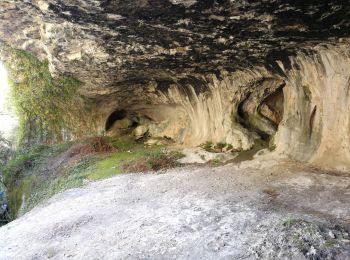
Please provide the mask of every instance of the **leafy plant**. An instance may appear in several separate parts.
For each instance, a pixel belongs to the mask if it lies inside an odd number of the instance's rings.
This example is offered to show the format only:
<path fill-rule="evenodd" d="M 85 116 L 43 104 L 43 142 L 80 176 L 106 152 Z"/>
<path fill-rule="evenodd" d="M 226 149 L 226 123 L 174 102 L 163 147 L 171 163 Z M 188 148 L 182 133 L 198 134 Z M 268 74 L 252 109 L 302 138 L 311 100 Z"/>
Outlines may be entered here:
<path fill-rule="evenodd" d="M 11 99 L 19 119 L 19 139 L 24 143 L 30 146 L 35 143 L 50 142 L 57 142 L 72 137 L 80 136 L 83 130 L 88 129 L 89 121 L 80 114 L 86 102 L 77 92 L 82 83 L 69 76 L 61 74 L 54 78 L 49 71 L 49 64 L 47 60 L 41 61 L 31 54 L 25 51 L 13 49 L 7 45 L 0 43 L 0 55 L 6 57 L 6 65 L 9 75 L 9 80 Z"/>
<path fill-rule="evenodd" d="M 12 145 L 10 141 L 3 137 L 3 135 L 0 131 L 0 174 L 1 172 L 1 168 L 9 159 L 11 155 L 12 151 Z"/>
<path fill-rule="evenodd" d="M 284 220 L 282 224 L 284 225 L 282 226 L 289 227 L 293 226 L 293 224 L 297 223 L 298 220 L 291 217 L 288 217 L 288 218 Z"/>

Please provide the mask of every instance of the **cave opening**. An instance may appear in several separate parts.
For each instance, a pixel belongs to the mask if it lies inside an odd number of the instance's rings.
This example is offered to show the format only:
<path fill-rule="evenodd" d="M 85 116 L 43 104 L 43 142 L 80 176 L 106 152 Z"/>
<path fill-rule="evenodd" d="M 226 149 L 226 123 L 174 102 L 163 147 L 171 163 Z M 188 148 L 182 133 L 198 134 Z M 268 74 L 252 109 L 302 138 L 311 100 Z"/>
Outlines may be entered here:
<path fill-rule="evenodd" d="M 105 128 L 106 131 L 109 131 L 113 126 L 116 121 L 121 120 L 127 117 L 127 111 L 123 109 L 121 110 L 117 110 L 110 114 L 106 121 Z"/>
<path fill-rule="evenodd" d="M 105 130 L 109 136 L 120 136 L 130 134 L 134 129 L 140 125 L 140 120 L 142 121 L 137 113 L 123 109 L 119 110 L 116 110 L 108 116 L 108 117 L 105 124 Z"/>
<path fill-rule="evenodd" d="M 284 86 L 282 86 L 275 91 L 264 99 L 259 106 L 258 110 L 260 115 L 264 117 L 268 120 L 269 120 L 276 130 L 277 130 L 278 126 L 282 120 L 283 119 L 284 109 L 284 95 L 283 90 Z"/>
<path fill-rule="evenodd" d="M 259 135 L 262 140 L 267 141 L 277 132 L 279 124 L 280 124 L 283 118 L 284 110 L 284 95 L 283 91 L 284 85 L 283 85 L 274 91 L 261 99 L 258 93 L 249 93 L 242 101 L 239 105 L 237 113 L 238 115 L 238 122 L 246 128 L 248 129 L 252 129 Z"/>
<path fill-rule="evenodd" d="M 1 121 L 0 128 L 0 134 L 2 133 L 5 138 L 12 139 L 15 137 L 15 130 L 19 123 L 16 115 L 13 111 L 15 110 L 12 103 L 9 102 L 11 94 L 11 89 L 8 80 L 8 73 L 4 64 L 0 62 L 0 123 Z"/>

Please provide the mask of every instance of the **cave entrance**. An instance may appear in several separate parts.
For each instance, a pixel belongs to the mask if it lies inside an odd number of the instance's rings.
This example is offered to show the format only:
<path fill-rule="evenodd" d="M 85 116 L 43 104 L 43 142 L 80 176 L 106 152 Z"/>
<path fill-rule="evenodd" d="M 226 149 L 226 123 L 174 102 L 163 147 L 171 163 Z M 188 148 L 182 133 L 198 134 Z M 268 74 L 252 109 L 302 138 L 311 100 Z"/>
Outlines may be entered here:
<path fill-rule="evenodd" d="M 105 127 L 105 131 L 111 136 L 119 136 L 129 134 L 139 125 L 140 121 L 139 117 L 133 112 L 127 111 L 123 109 L 121 110 L 117 110 L 110 114 L 106 121 Z"/>
<path fill-rule="evenodd" d="M 283 119 L 284 109 L 284 98 L 283 87 L 280 87 L 273 93 L 264 99 L 261 103 L 258 109 L 259 114 L 269 120 L 276 130 L 277 130 L 278 126 L 282 120 Z"/>
<path fill-rule="evenodd" d="M 0 133 L 3 133 L 4 137 L 8 139 L 12 139 L 14 136 L 15 130 L 19 123 L 18 124 L 18 119 L 16 115 L 12 112 L 9 112 L 9 109 L 7 109 L 7 100 L 9 99 L 10 95 L 10 88 L 8 82 L 8 74 L 6 69 L 4 65 L 0 61 L 0 123 L 1 121 L 0 128 Z"/>
<path fill-rule="evenodd" d="M 107 118 L 105 126 L 105 130 L 108 131 L 112 128 L 116 121 L 121 120 L 127 117 L 127 111 L 125 110 L 116 110 Z"/>
<path fill-rule="evenodd" d="M 282 85 L 274 91 L 262 97 L 261 92 L 253 92 L 249 93 L 243 101 L 239 104 L 238 109 L 238 119 L 241 124 L 248 129 L 252 129 L 260 136 L 262 140 L 268 141 L 277 132 L 279 124 L 280 124 L 283 118 L 284 110 L 284 95 L 283 91 L 284 85 Z"/>

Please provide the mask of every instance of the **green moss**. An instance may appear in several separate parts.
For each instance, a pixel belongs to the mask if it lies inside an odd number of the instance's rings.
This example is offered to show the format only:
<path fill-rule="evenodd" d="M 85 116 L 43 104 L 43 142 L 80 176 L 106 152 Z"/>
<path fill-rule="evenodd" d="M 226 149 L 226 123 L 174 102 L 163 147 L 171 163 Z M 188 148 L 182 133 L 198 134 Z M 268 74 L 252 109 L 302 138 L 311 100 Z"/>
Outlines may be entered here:
<path fill-rule="evenodd" d="M 137 150 L 141 150 L 145 149 L 144 144 L 139 142 L 135 141 L 135 138 L 131 136 L 121 136 L 123 137 L 113 138 L 109 138 L 109 140 L 114 148 L 121 152 L 133 151 Z"/>
<path fill-rule="evenodd" d="M 140 153 L 118 152 L 111 155 L 106 158 L 100 160 L 92 167 L 91 168 L 87 174 L 87 179 L 93 181 L 108 178 L 116 175 L 122 173 L 121 166 L 123 162 L 129 161 L 136 158 L 141 156 Z"/>
<path fill-rule="evenodd" d="M 73 143 L 64 143 L 66 144 L 52 145 L 37 145 L 27 149 L 26 148 L 18 150 L 6 164 L 1 166 L 1 170 L 4 178 L 4 182 L 7 189 L 7 198 L 11 215 L 14 218 L 21 207 L 23 199 L 26 199 L 37 190 L 45 183 L 47 176 L 42 175 L 41 171 L 39 170 L 43 165 L 47 164 L 47 160 L 67 150 Z"/>
<path fill-rule="evenodd" d="M 0 55 L 3 54 L 6 58 L 6 65 L 10 78 L 10 86 L 11 100 L 16 110 L 19 121 L 19 131 L 18 136 L 21 142 L 29 145 L 46 141 L 59 141 L 63 139 L 63 132 L 72 134 L 76 136 L 81 135 L 83 130 L 86 134 L 88 128 L 91 124 L 89 120 L 84 118 L 81 112 L 85 107 L 85 100 L 77 92 L 82 83 L 67 75 L 62 74 L 55 78 L 50 74 L 48 60 L 41 61 L 31 54 L 21 50 L 14 49 L 0 42 Z"/>
<path fill-rule="evenodd" d="M 25 194 L 28 194 L 30 190 L 31 185 L 31 181 L 29 177 L 22 179 L 21 182 L 16 186 L 18 187 L 14 188 L 8 189 L 7 197 L 8 201 L 8 205 L 11 210 L 10 212 L 11 218 L 15 218 L 16 214 L 20 209 L 22 204 L 22 200 L 26 198 L 22 196 Z"/>
<path fill-rule="evenodd" d="M 179 165 L 175 161 L 183 156 L 180 152 L 170 152 L 160 146 L 150 148 L 136 142 L 128 136 L 116 139 L 108 138 L 108 143 L 116 149 L 113 152 L 84 154 L 80 157 L 69 159 L 66 164 L 50 171 L 46 169 L 58 158 L 70 156 L 71 152 L 70 148 L 84 146 L 90 142 L 88 139 L 79 143 L 70 143 L 50 146 L 42 145 L 21 151 L 7 164 L 6 171 L 9 203 L 12 216 L 16 217 L 18 212 L 21 215 L 54 195 L 67 189 L 78 187 L 89 181 L 94 181 L 111 177 L 125 172 L 125 165 L 133 165 L 141 162 L 148 167 L 144 170 L 157 170 L 166 167 L 174 167 Z M 25 204 L 22 204 L 24 198 Z M 71 147 L 76 144 L 78 146 Z"/>

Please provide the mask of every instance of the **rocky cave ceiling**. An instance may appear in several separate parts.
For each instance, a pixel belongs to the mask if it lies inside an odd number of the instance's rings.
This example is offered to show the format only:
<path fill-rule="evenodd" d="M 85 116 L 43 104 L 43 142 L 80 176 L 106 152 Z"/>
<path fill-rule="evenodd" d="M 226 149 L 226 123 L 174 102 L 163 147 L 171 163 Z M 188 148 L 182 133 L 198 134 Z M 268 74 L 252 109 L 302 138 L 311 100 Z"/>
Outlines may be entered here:
<path fill-rule="evenodd" d="M 173 80 L 190 79 L 189 74 L 218 73 L 223 70 L 230 71 L 265 64 L 272 68 L 276 59 L 285 59 L 301 48 L 308 48 L 319 43 L 335 43 L 349 36 L 350 22 L 350 2 L 342 0 L 337 1 L 313 0 L 264 0 L 260 1 L 244 0 L 170 0 L 130 0 L 126 1 L 108 0 L 2 0 L 0 6 L 0 38 L 14 46 L 31 51 L 40 57 L 49 59 L 52 72 L 61 71 L 75 76 L 86 84 L 87 94 L 94 95 L 114 92 L 118 88 L 152 80 L 160 81 L 162 86 Z"/>

